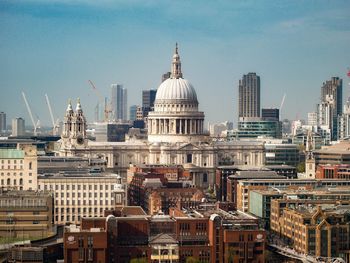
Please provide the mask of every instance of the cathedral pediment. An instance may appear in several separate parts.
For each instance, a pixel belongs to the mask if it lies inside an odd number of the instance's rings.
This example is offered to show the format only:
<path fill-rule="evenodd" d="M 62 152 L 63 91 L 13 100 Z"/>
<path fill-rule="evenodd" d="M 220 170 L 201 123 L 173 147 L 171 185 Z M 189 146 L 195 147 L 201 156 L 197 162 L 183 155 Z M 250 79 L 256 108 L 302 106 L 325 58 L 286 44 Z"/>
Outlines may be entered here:
<path fill-rule="evenodd" d="M 204 147 L 200 147 L 199 145 L 196 145 L 192 143 L 186 143 L 181 145 L 176 149 L 179 150 L 183 150 L 188 151 L 186 150 L 191 151 L 196 150 L 200 150 Z"/>

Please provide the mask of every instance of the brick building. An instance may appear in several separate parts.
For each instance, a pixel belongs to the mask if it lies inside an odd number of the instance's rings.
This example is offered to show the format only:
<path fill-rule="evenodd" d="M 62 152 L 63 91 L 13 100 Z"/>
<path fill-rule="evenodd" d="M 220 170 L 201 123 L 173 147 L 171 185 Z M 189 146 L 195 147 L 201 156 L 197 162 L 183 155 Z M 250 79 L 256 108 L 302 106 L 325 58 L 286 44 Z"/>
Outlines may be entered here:
<path fill-rule="evenodd" d="M 317 166 L 316 175 L 316 179 L 345 179 L 350 180 L 350 164 L 341 164 L 337 165 L 319 165 Z"/>
<path fill-rule="evenodd" d="M 95 237 L 90 249 L 93 252 L 107 241 L 107 262 L 129 262 L 134 258 L 143 258 L 150 262 L 186 262 L 187 258 L 192 257 L 204 262 L 265 262 L 265 231 L 258 228 L 257 218 L 241 212 L 226 212 L 212 204 L 201 203 L 191 208 L 170 208 L 169 215 L 159 214 L 151 216 L 141 213 L 134 207 L 125 207 L 115 213 L 123 216 L 116 216 L 110 215 L 103 219 L 100 218 L 90 226 L 87 236 L 94 236 L 97 232 L 91 231 L 96 228 L 107 230 L 105 240 L 101 240 L 101 244 L 95 244 Z M 73 246 L 75 251 L 73 254 L 69 250 L 73 249 L 68 238 L 72 231 L 65 233 L 64 244 L 66 262 L 73 262 L 71 256 L 79 254 L 79 242 Z M 96 220 L 83 218 L 80 233 L 87 229 L 85 220 L 90 221 Z M 89 253 L 89 246 L 84 243 L 81 247 L 81 253 Z M 79 237 L 74 237 L 69 240 L 79 240 Z M 134 215 L 127 215 L 128 210 Z"/>
<path fill-rule="evenodd" d="M 317 257 L 330 257 L 335 258 L 339 257 L 348 262 L 350 261 L 350 242 L 349 238 L 350 232 L 350 216 L 349 201 L 344 203 L 332 200 L 291 200 L 287 202 L 276 199 L 272 201 L 271 226 L 271 230 L 277 233 L 283 238 L 299 253 L 315 255 Z"/>

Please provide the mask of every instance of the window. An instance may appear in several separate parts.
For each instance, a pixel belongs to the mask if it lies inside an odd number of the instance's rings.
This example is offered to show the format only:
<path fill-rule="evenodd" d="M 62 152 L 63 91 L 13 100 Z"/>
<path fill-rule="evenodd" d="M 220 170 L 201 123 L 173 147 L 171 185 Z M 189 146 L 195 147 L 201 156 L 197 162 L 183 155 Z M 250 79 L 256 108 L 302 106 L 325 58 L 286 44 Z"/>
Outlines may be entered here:
<path fill-rule="evenodd" d="M 207 183 L 208 181 L 208 176 L 205 172 L 203 175 L 203 183 Z"/>
<path fill-rule="evenodd" d="M 29 170 L 32 170 L 32 162 L 29 162 Z"/>
<path fill-rule="evenodd" d="M 186 158 L 187 163 L 192 163 L 192 154 L 187 154 L 187 160 Z"/>

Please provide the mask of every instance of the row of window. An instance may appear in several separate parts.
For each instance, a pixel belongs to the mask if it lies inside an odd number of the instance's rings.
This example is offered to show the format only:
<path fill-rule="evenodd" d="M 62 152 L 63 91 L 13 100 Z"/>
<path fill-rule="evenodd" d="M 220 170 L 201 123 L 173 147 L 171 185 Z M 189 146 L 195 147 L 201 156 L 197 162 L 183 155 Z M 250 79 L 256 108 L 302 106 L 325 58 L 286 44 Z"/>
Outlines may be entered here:
<path fill-rule="evenodd" d="M 106 206 L 107 205 L 110 203 L 112 204 L 112 199 L 111 201 L 107 200 L 101 200 L 98 202 L 98 200 L 79 200 L 71 200 L 73 201 L 67 200 L 56 200 L 55 203 L 57 205 L 98 205 L 98 203 L 101 205 L 103 205 L 104 202 Z"/>
<path fill-rule="evenodd" d="M 59 185 L 57 184 L 55 185 L 51 184 L 49 185 L 45 184 L 44 186 L 40 185 L 39 184 L 39 189 L 44 190 L 91 190 L 89 191 L 93 190 L 97 191 L 98 189 L 101 190 L 109 190 L 109 189 L 113 190 L 113 186 L 108 184 L 105 185 L 101 184 L 99 186 L 95 184 L 96 185 L 88 184 L 90 185 L 82 184 L 84 185 L 77 184 L 79 185 L 72 184 L 74 185 L 66 184 L 68 185 L 63 184 Z"/>
<path fill-rule="evenodd" d="M 103 214 L 106 209 L 105 207 L 103 208 L 98 208 L 86 207 L 80 208 L 82 207 L 74 208 L 57 208 L 56 206 L 55 210 L 55 214 L 58 215 L 60 211 L 60 213 L 61 215 L 65 213 L 68 215 L 71 213 L 73 214 L 78 213 L 78 214 L 82 213 L 86 213 Z"/>
<path fill-rule="evenodd" d="M 7 163 L 10 164 L 12 163 L 15 164 L 20 163 L 18 164 L 23 164 L 23 160 L 19 160 L 18 163 L 16 159 L 13 160 L 13 162 L 11 162 L 12 160 L 11 159 L 7 159 Z M 1 165 L 2 164 L 6 163 L 6 162 L 3 158 L 1 161 Z"/>
<path fill-rule="evenodd" d="M 6 183 L 5 185 L 5 180 L 3 179 L 1 179 L 1 186 L 15 186 L 20 185 L 18 186 L 23 186 L 23 180 L 21 177 L 17 182 L 17 179 L 10 180 L 12 179 L 8 178 L 7 177 Z M 27 182 L 31 184 L 32 182 L 32 180 L 30 180 Z M 18 181 L 18 185 L 17 183 Z"/>
<path fill-rule="evenodd" d="M 98 193 L 94 192 L 95 193 L 88 192 L 90 193 L 82 192 L 84 193 L 78 192 L 76 196 L 76 194 L 75 192 L 71 193 L 71 197 L 69 192 L 68 191 L 65 195 L 64 192 L 61 192 L 61 193 L 60 197 L 62 198 L 66 197 L 67 198 L 71 198 L 69 197 L 75 198 L 77 195 L 78 198 L 82 197 L 87 198 L 85 197 L 93 198 L 91 197 L 98 198 Z M 99 197 L 102 198 L 105 196 L 106 198 L 110 197 L 108 196 L 113 197 L 113 193 L 105 192 L 106 193 L 100 192 Z M 57 198 L 59 198 L 59 194 L 57 191 L 55 194 L 56 199 Z M 92 195 L 93 193 L 94 195 L 94 196 Z"/>
<path fill-rule="evenodd" d="M 2 172 L 1 173 L 0 175 L 3 176 L 7 175 L 8 176 L 15 176 L 20 175 L 18 176 L 23 176 L 23 173 L 21 172 L 17 174 L 16 172 L 10 173 L 11 172 L 6 173 Z M 32 173 L 28 173 L 29 176 L 32 176 Z"/>

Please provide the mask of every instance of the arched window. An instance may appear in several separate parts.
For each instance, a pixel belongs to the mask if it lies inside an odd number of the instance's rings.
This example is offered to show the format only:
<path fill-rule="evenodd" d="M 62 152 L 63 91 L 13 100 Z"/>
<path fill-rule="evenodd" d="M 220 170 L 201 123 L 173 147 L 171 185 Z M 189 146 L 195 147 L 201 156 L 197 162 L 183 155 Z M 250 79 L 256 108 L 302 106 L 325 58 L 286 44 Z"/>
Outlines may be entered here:
<path fill-rule="evenodd" d="M 10 178 L 8 178 L 7 181 L 7 182 L 8 187 L 11 183 Z"/>
<path fill-rule="evenodd" d="M 23 185 L 23 180 L 24 179 L 20 178 L 19 183 L 21 185 Z"/>

